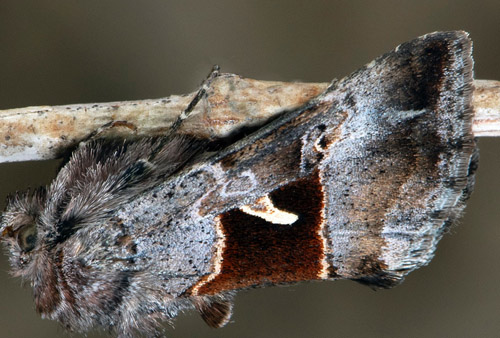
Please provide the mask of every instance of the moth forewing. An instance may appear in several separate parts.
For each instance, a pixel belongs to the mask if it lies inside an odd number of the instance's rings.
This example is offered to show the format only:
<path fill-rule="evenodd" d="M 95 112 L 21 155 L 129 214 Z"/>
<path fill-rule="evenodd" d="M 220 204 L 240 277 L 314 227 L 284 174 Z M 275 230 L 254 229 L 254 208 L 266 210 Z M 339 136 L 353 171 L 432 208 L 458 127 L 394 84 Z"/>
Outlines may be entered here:
<path fill-rule="evenodd" d="M 58 320 L 68 329 L 84 331 L 96 326 L 112 330 L 125 338 L 139 332 L 154 335 L 159 320 L 170 320 L 181 310 L 195 307 L 210 327 L 224 326 L 231 317 L 233 291 L 244 288 L 319 279 L 352 279 L 376 287 L 390 287 L 399 283 L 406 274 L 429 261 L 443 232 L 459 215 L 472 188 L 477 149 L 471 130 L 471 98 L 472 76 L 471 42 L 465 32 L 437 32 L 405 43 L 340 81 L 334 83 L 322 94 L 299 109 L 287 112 L 253 133 L 212 154 L 208 142 L 188 136 L 170 136 L 129 141 L 93 141 L 77 149 L 45 194 L 32 198 L 25 194 L 9 205 L 3 217 L 1 229 L 17 273 L 32 282 L 37 310 L 44 316 Z M 37 231 L 28 223 L 19 237 L 20 219 L 30 219 Z"/>

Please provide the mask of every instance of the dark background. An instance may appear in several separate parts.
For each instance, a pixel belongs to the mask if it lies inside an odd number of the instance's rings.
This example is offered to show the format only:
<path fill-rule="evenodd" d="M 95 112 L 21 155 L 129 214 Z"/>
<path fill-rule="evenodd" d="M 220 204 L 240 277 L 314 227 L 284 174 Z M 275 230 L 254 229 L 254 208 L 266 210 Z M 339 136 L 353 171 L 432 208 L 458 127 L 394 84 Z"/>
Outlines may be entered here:
<path fill-rule="evenodd" d="M 224 71 L 264 80 L 325 82 L 342 77 L 402 42 L 432 31 L 462 29 L 470 32 L 474 43 L 475 77 L 479 79 L 500 79 L 500 1 L 209 1 L 57 0 L 15 1 L 1 0 L 0 5 L 0 109 L 38 105 L 49 105 L 153 98 L 194 91 L 213 65 L 218 63 Z M 481 159 L 476 188 L 459 227 L 453 228 L 440 244 L 435 258 L 429 266 L 412 273 L 402 285 L 392 290 L 374 291 L 356 283 L 347 281 L 312 283 L 239 292 L 236 298 L 234 317 L 226 328 L 216 330 L 207 328 L 196 313 L 180 315 L 175 322 L 175 329 L 167 328 L 168 337 L 494 337 L 500 336 L 500 297 L 499 280 L 500 236 L 498 199 L 500 195 L 499 160 L 500 139 L 480 139 Z M 0 337 L 42 337 L 67 336 L 56 323 L 40 319 L 35 313 L 29 289 L 20 287 L 20 280 L 9 277 L 7 264 L 3 255 L 0 267 Z M 47 183 L 55 176 L 55 161 L 0 165 L 0 201 L 10 192 Z"/>

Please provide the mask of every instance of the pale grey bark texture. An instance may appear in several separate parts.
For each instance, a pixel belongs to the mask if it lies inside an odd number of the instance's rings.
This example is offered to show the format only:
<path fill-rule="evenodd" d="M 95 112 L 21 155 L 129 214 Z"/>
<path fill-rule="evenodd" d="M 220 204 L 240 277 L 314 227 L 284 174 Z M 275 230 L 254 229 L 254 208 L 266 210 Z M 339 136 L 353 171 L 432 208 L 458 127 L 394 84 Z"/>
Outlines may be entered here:
<path fill-rule="evenodd" d="M 59 106 L 40 106 L 12 109 L 0 111 L 0 163 L 7 162 L 53 159 L 60 157 L 64 151 L 73 147 L 101 130 L 103 126 L 113 125 L 106 133 L 134 135 L 159 135 L 166 132 L 186 108 L 196 94 L 196 92 L 184 95 L 174 95 L 159 99 Z M 239 128 L 259 125 L 281 112 L 299 107 L 325 90 L 329 83 L 310 83 L 262 81 L 248 79 L 232 74 L 221 74 L 212 81 L 205 95 L 182 124 L 179 131 L 207 138 L 218 138 L 227 136 Z M 474 80 L 473 104 L 475 112 L 473 131 L 476 137 L 491 136 L 500 136 L 500 82 L 491 80 Z"/>

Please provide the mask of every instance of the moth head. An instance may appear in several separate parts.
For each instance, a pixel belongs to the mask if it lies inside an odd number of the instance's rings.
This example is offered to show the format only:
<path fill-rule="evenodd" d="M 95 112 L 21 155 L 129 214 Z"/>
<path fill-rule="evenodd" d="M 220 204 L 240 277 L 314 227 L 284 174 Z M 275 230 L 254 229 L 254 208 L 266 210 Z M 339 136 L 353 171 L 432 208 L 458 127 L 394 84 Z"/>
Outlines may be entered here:
<path fill-rule="evenodd" d="M 36 256 L 42 249 L 42 243 L 39 223 L 40 215 L 42 211 L 45 198 L 45 191 L 41 189 L 31 193 L 29 192 L 15 195 L 9 198 L 7 207 L 5 211 L 2 215 L 0 226 L 0 235 L 9 252 L 9 258 L 13 271 L 13 275 L 27 277 L 33 270 L 33 266 Z"/>

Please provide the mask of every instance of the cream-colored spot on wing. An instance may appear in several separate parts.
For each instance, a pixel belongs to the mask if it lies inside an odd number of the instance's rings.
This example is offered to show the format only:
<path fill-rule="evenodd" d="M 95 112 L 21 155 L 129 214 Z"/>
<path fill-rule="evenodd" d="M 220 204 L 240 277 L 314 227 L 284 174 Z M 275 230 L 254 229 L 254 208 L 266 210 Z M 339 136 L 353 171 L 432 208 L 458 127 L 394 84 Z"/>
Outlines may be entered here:
<path fill-rule="evenodd" d="M 329 279 L 329 269 L 330 265 L 327 260 L 326 253 L 328 251 L 328 243 L 327 239 L 325 235 L 326 222 L 326 218 L 325 207 L 321 208 L 321 222 L 318 228 L 318 236 L 320 237 L 323 244 L 323 253 L 321 259 L 321 268 L 318 274 L 318 279 Z M 323 185 L 321 185 L 321 189 L 323 197 L 323 202 L 326 198 L 326 196 Z M 320 179 L 323 179 L 321 172 L 320 173 Z"/>
<path fill-rule="evenodd" d="M 278 224 L 288 225 L 292 224 L 298 220 L 298 215 L 276 208 L 268 196 L 265 196 L 258 199 L 255 203 L 251 205 L 247 205 L 240 207 L 240 210 L 250 215 L 254 216 L 259 217 L 271 223 Z"/>

